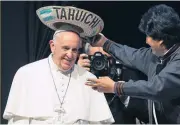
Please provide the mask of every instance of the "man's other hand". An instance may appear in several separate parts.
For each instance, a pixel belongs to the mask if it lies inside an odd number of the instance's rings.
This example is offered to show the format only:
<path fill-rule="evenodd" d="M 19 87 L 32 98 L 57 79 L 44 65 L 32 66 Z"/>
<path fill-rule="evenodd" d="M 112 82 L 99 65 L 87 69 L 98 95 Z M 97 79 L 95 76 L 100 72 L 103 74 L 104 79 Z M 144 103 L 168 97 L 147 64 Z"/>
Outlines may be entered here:
<path fill-rule="evenodd" d="M 110 78 L 106 76 L 104 77 L 100 77 L 97 79 L 88 78 L 86 83 L 85 84 L 92 87 L 93 88 L 98 88 L 96 90 L 100 92 L 109 93 L 114 93 L 114 86 L 115 82 Z"/>

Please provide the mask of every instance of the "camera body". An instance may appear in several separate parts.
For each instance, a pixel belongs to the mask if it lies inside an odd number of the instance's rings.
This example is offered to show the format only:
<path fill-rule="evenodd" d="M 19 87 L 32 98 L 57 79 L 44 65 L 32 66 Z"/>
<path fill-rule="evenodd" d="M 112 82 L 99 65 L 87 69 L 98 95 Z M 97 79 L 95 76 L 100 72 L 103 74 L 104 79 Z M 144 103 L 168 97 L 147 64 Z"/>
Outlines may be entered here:
<path fill-rule="evenodd" d="M 91 64 L 90 68 L 90 72 L 97 76 L 97 77 L 104 76 L 108 76 L 112 79 L 116 81 L 120 80 L 121 79 L 122 69 L 122 64 L 117 60 L 111 57 L 109 57 L 105 55 L 104 56 L 101 52 L 97 52 L 93 55 L 91 55 L 87 58 L 89 58 Z"/>

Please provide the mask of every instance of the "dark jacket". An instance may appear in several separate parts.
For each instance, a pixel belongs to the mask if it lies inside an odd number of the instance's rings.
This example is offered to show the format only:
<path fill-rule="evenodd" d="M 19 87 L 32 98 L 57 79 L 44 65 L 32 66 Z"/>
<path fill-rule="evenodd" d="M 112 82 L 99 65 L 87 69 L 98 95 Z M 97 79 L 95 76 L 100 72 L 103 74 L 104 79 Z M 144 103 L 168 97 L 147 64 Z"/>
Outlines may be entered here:
<path fill-rule="evenodd" d="M 167 53 L 164 57 L 160 58 L 159 58 L 153 54 L 150 48 L 143 48 L 137 49 L 129 47 L 125 45 L 118 44 L 109 40 L 107 40 L 103 47 L 104 50 L 116 58 L 116 59 L 121 60 L 124 65 L 137 69 L 144 73 L 148 76 L 148 81 L 142 80 L 135 81 L 130 80 L 124 84 L 123 89 L 124 95 L 141 98 L 144 99 L 149 99 L 153 100 L 159 104 L 155 107 L 160 111 L 160 115 L 158 114 L 159 119 L 162 115 L 163 115 L 166 120 L 163 121 L 166 123 L 180 123 L 180 49 L 179 45 L 176 46 Z M 164 122 L 159 122 L 162 123 Z"/>

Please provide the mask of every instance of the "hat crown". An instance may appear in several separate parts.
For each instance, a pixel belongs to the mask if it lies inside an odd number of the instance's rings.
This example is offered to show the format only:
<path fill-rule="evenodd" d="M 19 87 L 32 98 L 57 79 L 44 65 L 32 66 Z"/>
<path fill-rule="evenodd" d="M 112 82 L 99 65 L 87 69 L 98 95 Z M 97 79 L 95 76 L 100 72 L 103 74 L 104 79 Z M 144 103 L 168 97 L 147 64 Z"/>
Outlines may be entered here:
<path fill-rule="evenodd" d="M 79 33 L 81 37 L 88 36 L 86 37 L 91 37 L 99 33 L 103 30 L 104 24 L 103 20 L 97 15 L 89 11 L 70 6 L 48 6 L 40 8 L 36 11 L 36 12 L 38 16 L 42 22 L 43 23 L 50 28 L 56 31 L 57 30 L 70 30 Z"/>

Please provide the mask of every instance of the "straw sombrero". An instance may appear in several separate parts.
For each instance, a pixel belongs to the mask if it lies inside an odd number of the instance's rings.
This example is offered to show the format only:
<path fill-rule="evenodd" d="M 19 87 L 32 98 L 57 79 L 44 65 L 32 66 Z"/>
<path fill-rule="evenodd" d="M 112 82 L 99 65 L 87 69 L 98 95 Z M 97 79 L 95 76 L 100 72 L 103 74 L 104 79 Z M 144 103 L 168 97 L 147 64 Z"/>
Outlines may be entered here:
<path fill-rule="evenodd" d="M 104 24 L 103 20 L 97 15 L 89 11 L 83 9 L 75 8 L 77 7 L 65 6 L 47 6 L 45 7 L 39 8 L 36 12 L 38 16 L 42 22 L 44 24 L 50 28 L 56 31 L 59 30 L 72 30 L 72 29 L 77 32 L 78 32 L 81 37 L 91 37 L 99 33 L 103 30 Z M 68 28 L 71 27 L 71 29 Z"/>

